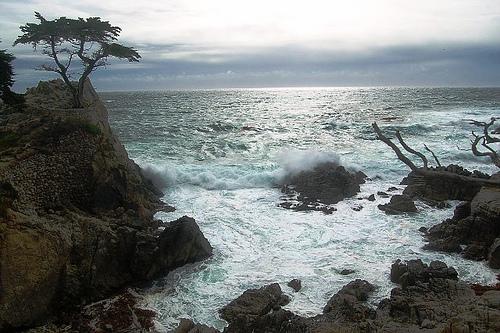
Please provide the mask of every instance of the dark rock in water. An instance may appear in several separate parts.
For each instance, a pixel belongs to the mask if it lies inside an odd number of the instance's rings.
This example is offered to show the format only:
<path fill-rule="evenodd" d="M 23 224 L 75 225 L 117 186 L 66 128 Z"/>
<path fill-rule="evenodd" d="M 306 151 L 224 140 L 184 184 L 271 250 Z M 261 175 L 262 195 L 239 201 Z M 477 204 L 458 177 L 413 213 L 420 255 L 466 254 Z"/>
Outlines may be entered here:
<path fill-rule="evenodd" d="M 298 279 L 294 279 L 287 283 L 289 284 L 286 284 L 290 287 L 296 292 L 300 291 L 302 287 L 301 282 L 302 281 Z"/>
<path fill-rule="evenodd" d="M 447 167 L 432 169 L 436 172 L 429 172 L 424 175 L 417 172 L 413 171 L 401 182 L 407 185 L 403 193 L 409 196 L 433 201 L 457 200 L 466 201 L 471 201 L 481 188 L 480 184 L 474 182 L 470 182 L 459 177 L 454 178 L 450 177 L 444 177 L 440 171 L 444 171 L 453 173 L 459 176 L 470 176 L 489 180 L 490 176 L 477 171 L 471 172 L 457 165 L 450 165 Z"/>
<path fill-rule="evenodd" d="M 462 202 L 457 205 L 454 210 L 453 220 L 459 220 L 463 219 L 467 217 L 471 214 L 471 203 L 468 201 L 464 202 Z"/>
<path fill-rule="evenodd" d="M 500 238 L 497 238 L 490 247 L 488 255 L 488 262 L 489 266 L 496 269 L 500 268 Z"/>
<path fill-rule="evenodd" d="M 363 208 L 363 206 L 359 205 L 354 205 L 356 206 L 352 206 L 351 209 L 355 211 L 361 211 Z"/>
<path fill-rule="evenodd" d="M 464 258 L 478 261 L 487 259 L 487 245 L 483 242 L 473 242 L 469 244 L 463 249 L 462 255 Z"/>
<path fill-rule="evenodd" d="M 381 197 L 386 198 L 390 197 L 391 196 L 387 193 L 382 191 L 378 191 L 377 194 L 377 195 Z"/>
<path fill-rule="evenodd" d="M 371 201 L 375 201 L 376 199 L 374 194 L 372 194 L 366 198 L 368 199 L 366 200 Z"/>
<path fill-rule="evenodd" d="M 429 266 L 423 263 L 420 259 L 414 260 L 410 260 L 405 263 L 398 259 L 397 261 L 392 264 L 390 277 L 392 282 L 400 284 L 405 288 L 414 285 L 418 282 L 428 282 L 429 279 L 434 278 L 439 278 L 457 280 L 459 275 L 453 267 L 449 267 L 444 263 L 440 261 L 432 261 Z"/>
<path fill-rule="evenodd" d="M 391 268 L 391 278 L 404 286 L 392 290 L 389 298 L 381 301 L 375 310 L 363 303 L 374 289 L 372 285 L 363 280 L 352 281 L 330 298 L 323 314 L 308 318 L 299 316 L 277 307 L 273 310 L 268 307 L 259 315 L 232 317 L 229 321 L 229 325 L 224 332 L 262 332 L 269 333 L 286 332 L 305 333 L 354 332 L 358 333 L 379 332 L 397 333 L 402 332 L 485 332 L 492 333 L 500 331 L 500 292 L 494 287 L 483 287 L 482 296 L 476 296 L 475 292 L 466 284 L 457 280 L 456 270 L 441 262 L 435 261 L 428 265 L 419 260 L 414 260 L 404 263 L 399 260 Z"/>
<path fill-rule="evenodd" d="M 391 197 L 391 198 L 389 203 L 384 205 L 378 205 L 378 208 L 388 214 L 392 214 L 411 213 L 417 212 L 417 208 L 411 198 L 405 195 L 395 195 Z"/>
<path fill-rule="evenodd" d="M 320 211 L 328 215 L 338 210 L 335 207 L 318 203 L 308 203 L 293 201 L 285 201 L 279 203 L 278 206 L 283 208 L 290 209 L 296 211 Z"/>
<path fill-rule="evenodd" d="M 393 187 L 389 187 L 387 190 L 387 192 L 391 192 L 398 191 L 399 189 L 399 188 L 392 186 Z"/>
<path fill-rule="evenodd" d="M 374 286 L 364 280 L 357 279 L 357 280 L 351 282 L 345 286 L 329 300 L 323 310 L 323 314 L 328 314 L 332 317 L 336 318 L 337 321 L 352 322 L 375 318 L 375 310 L 362 303 L 367 300 L 369 295 L 375 290 Z"/>
<path fill-rule="evenodd" d="M 279 284 L 275 283 L 270 285 L 262 287 L 258 289 L 251 289 L 246 291 L 240 296 L 221 309 L 219 311 L 221 318 L 225 320 L 229 323 L 229 327 L 224 331 L 231 332 L 251 332 L 262 324 L 262 318 L 271 313 L 280 310 L 281 306 L 288 304 L 290 300 L 281 290 Z"/>
<path fill-rule="evenodd" d="M 201 324 L 195 324 L 193 321 L 189 319 L 181 318 L 178 327 L 172 332 L 175 333 L 219 333 L 219 331 L 214 328 Z"/>
<path fill-rule="evenodd" d="M 355 271 L 356 270 L 348 269 L 344 269 L 340 271 L 340 274 L 343 275 L 349 275 L 354 273 Z"/>
<path fill-rule="evenodd" d="M 286 194 L 288 200 L 278 205 L 282 207 L 296 209 L 293 205 L 288 205 L 289 199 L 295 199 L 302 204 L 298 206 L 303 210 L 320 210 L 328 213 L 332 211 L 323 207 L 334 204 L 344 199 L 353 196 L 360 191 L 360 185 L 365 182 L 366 175 L 360 171 L 355 173 L 347 171 L 344 167 L 332 162 L 327 162 L 318 165 L 311 170 L 305 171 L 289 176 L 283 181 L 282 192 Z"/>
<path fill-rule="evenodd" d="M 423 234 L 427 233 L 428 229 L 425 227 L 421 227 L 417 230 L 420 232 L 425 233 Z"/>
<path fill-rule="evenodd" d="M 470 203 L 461 203 L 455 210 L 453 218 L 445 220 L 441 223 L 430 228 L 427 237 L 429 243 L 424 246 L 425 249 L 460 253 L 468 259 L 479 260 L 487 259 L 490 249 L 496 238 L 500 238 L 500 203 L 500 192 L 497 188 L 483 187 Z M 461 245 L 466 245 L 463 251 Z"/>
<path fill-rule="evenodd" d="M 334 303 L 337 303 L 338 299 L 342 296 L 346 295 L 354 297 L 358 301 L 366 301 L 371 292 L 375 290 L 374 286 L 368 282 L 360 279 L 356 279 L 345 286 L 328 301 L 327 305 L 323 308 L 323 313 L 327 313 L 332 311 L 335 307 Z"/>

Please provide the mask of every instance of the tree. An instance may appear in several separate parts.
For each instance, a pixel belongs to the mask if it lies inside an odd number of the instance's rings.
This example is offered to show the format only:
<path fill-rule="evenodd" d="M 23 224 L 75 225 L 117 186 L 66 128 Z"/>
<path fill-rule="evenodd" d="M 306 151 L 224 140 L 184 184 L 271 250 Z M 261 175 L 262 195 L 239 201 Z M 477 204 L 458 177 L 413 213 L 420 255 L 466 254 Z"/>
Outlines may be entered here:
<path fill-rule="evenodd" d="M 20 28 L 23 35 L 19 36 L 14 44 L 31 44 L 36 51 L 38 46 L 43 47 L 41 52 L 53 60 L 54 64 L 44 64 L 38 69 L 59 73 L 73 95 L 73 103 L 75 108 L 83 108 L 83 89 L 85 81 L 95 69 L 108 65 L 108 57 L 114 57 L 132 62 L 138 62 L 141 57 L 134 48 L 124 46 L 115 42 L 121 31 L 119 27 L 113 26 L 107 21 L 103 21 L 98 17 L 72 19 L 64 17 L 52 20 L 47 20 L 39 13 L 35 11 L 35 16 L 40 23 L 28 23 Z M 74 67 L 74 61 L 76 57 L 81 62 L 80 72 L 75 72 Z M 80 75 L 76 84 L 70 81 L 75 74 Z"/>
<path fill-rule="evenodd" d="M 24 100 L 22 96 L 11 91 L 11 88 L 14 83 L 14 79 L 13 78 L 14 74 L 12 65 L 12 61 L 16 58 L 5 50 L 0 50 L 0 97 L 6 104 L 11 105 L 21 104 Z"/>
<path fill-rule="evenodd" d="M 429 163 L 425 155 L 408 146 L 398 130 L 395 134 L 398 141 L 405 151 L 420 158 L 423 166 L 419 167 L 408 158 L 394 142 L 384 134 L 375 122 L 371 125 L 379 140 L 383 142 L 394 151 L 398 159 L 409 167 L 416 175 L 434 177 L 438 176 L 444 179 L 460 180 L 462 184 L 477 184 L 478 186 L 482 186 L 486 185 L 500 187 L 500 182 L 480 177 L 460 175 L 446 169 L 446 167 L 442 167 L 436 155 L 425 144 L 424 147 L 433 157 L 437 166 L 436 168 L 429 167 Z M 477 135 L 475 135 L 476 139 L 472 141 L 472 151 L 477 156 L 489 156 L 493 159 L 492 155 L 484 153 L 486 155 L 479 155 L 474 151 L 477 150 L 477 145 L 481 140 L 485 140 L 489 143 L 497 141 L 487 141 L 492 139 L 499 140 L 488 135 L 488 128 L 495 122 L 493 117 L 491 123 L 479 123 L 475 125 L 484 127 L 484 139 L 477 139 Z M 487 147 L 490 153 L 493 153 L 491 147 Z M 495 157 L 497 156 L 495 152 Z"/>
<path fill-rule="evenodd" d="M 485 156 L 489 157 L 496 167 L 500 168 L 500 157 L 499 152 L 492 147 L 493 144 L 500 144 L 500 138 L 494 135 L 499 134 L 497 129 L 491 133 L 490 127 L 496 122 L 496 118 L 492 117 L 489 122 L 482 122 L 474 120 L 470 120 L 470 124 L 474 125 L 478 127 L 482 128 L 482 134 L 478 135 L 473 131 L 472 134 L 474 138 L 471 142 L 472 151 L 475 156 Z M 479 143 L 485 150 L 481 151 L 478 147 Z"/>

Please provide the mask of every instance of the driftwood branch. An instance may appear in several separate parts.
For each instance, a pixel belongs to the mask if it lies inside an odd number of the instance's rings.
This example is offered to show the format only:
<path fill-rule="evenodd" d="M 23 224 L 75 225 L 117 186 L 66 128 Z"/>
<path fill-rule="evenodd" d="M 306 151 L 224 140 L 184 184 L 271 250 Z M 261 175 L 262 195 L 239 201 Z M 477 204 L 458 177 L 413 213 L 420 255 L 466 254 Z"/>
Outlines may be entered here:
<path fill-rule="evenodd" d="M 474 155 L 480 157 L 482 156 L 489 157 L 492 162 L 500 169 L 500 158 L 499 153 L 490 145 L 500 143 L 500 138 L 492 136 L 490 133 L 490 128 L 495 122 L 497 118 L 492 117 L 489 122 L 482 122 L 474 120 L 469 120 L 469 123 L 478 127 L 482 127 L 482 135 L 477 135 L 473 130 L 472 134 L 475 140 L 471 140 L 471 149 Z M 478 149 L 479 144 L 488 151 L 482 151 Z"/>
<path fill-rule="evenodd" d="M 403 139 L 401 135 L 399 130 L 396 131 L 396 136 L 399 142 L 404 149 L 410 153 L 415 155 L 419 157 L 422 160 L 424 168 L 428 169 L 428 161 L 424 154 L 421 153 L 413 149 L 406 144 Z"/>
<path fill-rule="evenodd" d="M 372 126 L 379 139 L 380 140 L 389 146 L 396 154 L 399 160 L 401 161 L 409 167 L 412 171 L 416 171 L 418 169 L 412 161 L 406 157 L 396 145 L 388 138 L 384 135 L 378 126 L 376 122 L 375 121 L 372 125 Z"/>
<path fill-rule="evenodd" d="M 392 141 L 384 135 L 376 123 L 372 123 L 372 127 L 377 135 L 377 138 L 389 146 L 396 154 L 399 160 L 406 164 L 414 172 L 424 177 L 435 177 L 447 179 L 451 181 L 475 184 L 482 186 L 489 186 L 500 187 L 500 181 L 470 176 L 461 175 L 444 169 L 436 156 L 431 149 L 424 145 L 425 149 L 431 153 L 440 168 L 438 169 L 430 169 L 426 167 L 416 167 L 414 163 L 410 161 Z M 415 152 L 419 153 L 406 145 L 399 132 L 396 133 L 398 140 L 407 151 L 420 157 L 424 161 L 428 161 L 422 153 L 423 157 L 418 154 L 413 153 Z M 473 147 L 476 147 L 482 140 L 486 141 L 480 136 L 475 135 L 476 138 L 473 142 Z M 477 152 L 480 154 L 485 154 L 479 156 L 488 156 L 489 153 L 481 152 Z"/>
<path fill-rule="evenodd" d="M 439 168 L 440 167 L 442 166 L 440 162 L 434 152 L 429 148 L 428 147 L 428 146 L 424 144 L 424 148 L 429 152 L 431 153 Z"/>

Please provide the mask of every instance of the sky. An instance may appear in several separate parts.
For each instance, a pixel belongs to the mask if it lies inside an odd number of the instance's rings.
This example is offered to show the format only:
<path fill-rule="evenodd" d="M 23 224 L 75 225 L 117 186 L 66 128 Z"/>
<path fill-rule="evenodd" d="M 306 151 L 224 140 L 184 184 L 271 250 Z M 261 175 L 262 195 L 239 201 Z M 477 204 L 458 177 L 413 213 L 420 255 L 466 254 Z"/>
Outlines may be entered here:
<path fill-rule="evenodd" d="M 118 42 L 136 48 L 142 56 L 141 63 L 132 63 L 112 61 L 110 65 L 93 73 L 92 82 L 100 91 L 257 87 L 374 86 L 500 86 L 500 0 L 492 0 L 290 0 L 92 0 L 78 1 L 56 0 L 0 0 L 0 48 L 7 49 L 15 55 L 16 90 L 20 91 L 42 79 L 48 78 L 49 73 L 33 70 L 37 66 L 51 61 L 27 46 L 11 46 L 20 33 L 19 26 L 27 22 L 35 22 L 34 11 L 38 11 L 48 19 L 60 17 L 83 17 L 98 16 L 123 29 Z"/>

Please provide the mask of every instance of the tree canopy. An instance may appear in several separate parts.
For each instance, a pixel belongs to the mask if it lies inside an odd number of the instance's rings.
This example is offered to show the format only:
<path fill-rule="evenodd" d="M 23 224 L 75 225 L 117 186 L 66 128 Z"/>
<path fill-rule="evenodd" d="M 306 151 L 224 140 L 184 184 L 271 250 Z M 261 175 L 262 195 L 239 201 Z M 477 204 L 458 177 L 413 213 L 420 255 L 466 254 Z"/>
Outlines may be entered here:
<path fill-rule="evenodd" d="M 20 28 L 22 35 L 17 38 L 14 44 L 31 44 L 35 50 L 41 46 L 41 52 L 51 58 L 54 63 L 42 65 L 39 69 L 58 73 L 62 78 L 74 96 L 74 107 L 82 107 L 83 87 L 86 80 L 93 71 L 108 64 L 109 57 L 127 60 L 131 62 L 138 62 L 141 57 L 135 49 L 116 43 L 117 39 L 121 32 L 121 28 L 112 25 L 107 21 L 103 21 L 98 17 L 94 17 L 73 19 L 65 17 L 61 17 L 53 20 L 47 20 L 39 13 L 35 11 L 35 16 L 40 23 L 28 23 Z M 79 71 L 75 71 L 74 59 L 80 60 Z M 78 81 L 76 85 L 72 83 L 72 79 L 75 75 L 79 75 Z"/>
<path fill-rule="evenodd" d="M 13 80 L 14 73 L 13 69 L 12 62 L 15 58 L 12 54 L 9 53 L 5 50 L 0 50 L 0 98 L 7 104 L 11 105 L 22 104 L 24 100 L 22 96 L 11 91 L 11 88 L 14 83 L 14 78 Z"/>

